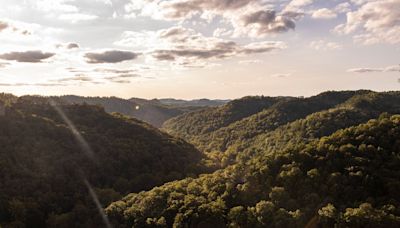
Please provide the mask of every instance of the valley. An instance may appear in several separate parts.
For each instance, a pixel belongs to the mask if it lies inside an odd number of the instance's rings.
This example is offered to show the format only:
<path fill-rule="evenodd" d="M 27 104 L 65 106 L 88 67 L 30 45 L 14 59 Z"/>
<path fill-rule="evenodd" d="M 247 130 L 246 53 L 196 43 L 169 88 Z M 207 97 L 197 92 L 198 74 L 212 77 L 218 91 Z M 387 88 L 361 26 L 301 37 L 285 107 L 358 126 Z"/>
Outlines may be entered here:
<path fill-rule="evenodd" d="M 178 107 L 191 110 L 169 118 L 162 124 L 161 129 L 128 116 L 129 112 L 117 113 L 132 108 L 132 103 L 115 98 L 42 97 L 34 96 L 17 97 L 5 93 L 0 96 L 6 111 L 0 118 L 1 126 L 0 137 L 2 148 L 0 155 L 1 182 L 0 191 L 0 225 L 6 227 L 103 227 L 108 223 L 115 227 L 330 227 L 397 227 L 400 223 L 400 200 L 398 196 L 400 174 L 400 92 L 330 91 L 308 98 L 284 97 L 247 97 L 222 104 L 197 107 L 182 105 Z M 107 223 L 103 221 L 90 194 L 92 189 L 106 213 Z M 158 112 L 158 109 L 148 108 L 147 113 Z M 146 109 L 148 104 L 141 101 L 141 108 Z"/>

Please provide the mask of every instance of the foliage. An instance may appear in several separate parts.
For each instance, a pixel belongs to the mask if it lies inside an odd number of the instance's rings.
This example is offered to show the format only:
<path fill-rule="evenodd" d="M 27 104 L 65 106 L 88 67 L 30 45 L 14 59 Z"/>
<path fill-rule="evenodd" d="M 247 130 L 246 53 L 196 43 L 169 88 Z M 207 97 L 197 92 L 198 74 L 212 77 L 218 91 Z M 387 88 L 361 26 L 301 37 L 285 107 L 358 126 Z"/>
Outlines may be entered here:
<path fill-rule="evenodd" d="M 103 205 L 116 200 L 123 194 L 145 190 L 167 182 L 204 172 L 198 164 L 202 157 L 201 153 L 192 146 L 179 139 L 170 136 L 143 122 L 117 114 L 109 115 L 102 108 L 88 105 L 57 105 L 75 126 L 76 130 L 70 127 L 50 103 L 48 98 L 22 97 L 6 108 L 5 116 L 0 116 L 0 142 L 2 146 L 0 156 L 0 227 L 102 227 L 102 221 L 88 193 L 84 180 L 89 180 Z M 82 141 L 77 139 L 81 135 L 89 144 L 85 146 Z"/>
<path fill-rule="evenodd" d="M 330 227 L 336 225 L 342 227 L 400 227 L 400 198 L 398 194 L 400 187 L 400 115 L 391 116 L 386 114 L 365 124 L 341 130 L 329 136 L 304 144 L 295 145 L 282 151 L 277 150 L 273 153 L 259 153 L 247 160 L 242 160 L 235 164 L 211 174 L 202 175 L 198 178 L 187 178 L 183 180 L 171 182 L 146 192 L 129 195 L 107 207 L 106 212 L 118 227 L 151 227 L 146 220 L 157 221 L 162 218 L 163 227 L 293 227 L 315 226 Z"/>
<path fill-rule="evenodd" d="M 213 107 L 197 111 L 184 114 L 165 122 L 163 128 L 169 133 L 183 138 L 190 141 L 194 142 L 196 137 L 204 134 L 208 134 L 242 119 L 257 113 L 273 105 L 282 100 L 290 100 L 293 98 L 288 98 L 280 97 L 276 98 L 272 97 L 247 97 L 232 101 L 225 105 L 220 107 Z"/>
<path fill-rule="evenodd" d="M 280 149 L 326 136 L 340 129 L 363 123 L 370 119 L 377 118 L 382 113 L 400 114 L 400 93 L 396 92 L 379 93 L 361 90 L 362 91 L 326 92 L 310 98 L 283 99 L 259 112 L 250 116 L 233 122 L 223 127 L 204 133 L 195 131 L 188 134 L 184 131 L 169 130 L 169 125 L 188 127 L 195 130 L 202 123 L 187 121 L 179 117 L 166 122 L 165 128 L 174 135 L 185 138 L 206 154 L 207 154 L 210 166 L 223 167 L 234 163 L 238 155 L 245 159 L 252 153 L 258 150 L 262 152 Z M 207 120 L 209 113 L 204 111 L 185 114 L 188 118 L 200 118 L 203 114 Z"/>

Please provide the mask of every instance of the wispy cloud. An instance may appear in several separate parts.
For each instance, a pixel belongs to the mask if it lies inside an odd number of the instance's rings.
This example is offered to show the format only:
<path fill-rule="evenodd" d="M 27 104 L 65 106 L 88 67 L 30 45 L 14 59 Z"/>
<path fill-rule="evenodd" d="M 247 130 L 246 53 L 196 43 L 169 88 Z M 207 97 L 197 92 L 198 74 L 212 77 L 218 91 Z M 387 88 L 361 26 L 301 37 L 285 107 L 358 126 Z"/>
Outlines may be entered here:
<path fill-rule="evenodd" d="M 126 32 L 121 41 L 117 42 L 119 44 L 123 44 L 127 46 L 132 45 L 137 46 L 137 39 L 143 39 L 144 46 L 151 46 L 146 44 L 146 40 L 150 40 L 154 46 L 145 51 L 155 59 L 161 61 L 171 61 L 183 63 L 188 62 L 192 62 L 187 66 L 192 66 L 196 62 L 201 61 L 218 60 L 235 57 L 269 52 L 286 48 L 286 44 L 279 41 L 271 41 L 255 42 L 244 45 L 241 45 L 231 40 L 213 37 L 208 37 L 191 29 L 186 28 L 179 26 L 168 28 L 154 32 L 142 32 L 142 34 L 130 33 L 130 37 Z"/>
<path fill-rule="evenodd" d="M 354 73 L 368 73 L 385 72 L 400 72 L 400 65 L 392 65 L 394 66 L 390 66 L 383 68 L 354 68 L 347 70 L 347 72 Z"/>
<path fill-rule="evenodd" d="M 317 41 L 312 41 L 309 45 L 310 48 L 320 51 L 336 50 L 340 50 L 343 49 L 343 46 L 340 44 L 336 42 L 329 41 L 323 40 L 315 40 Z"/>
<path fill-rule="evenodd" d="M 243 60 L 239 61 L 239 64 L 244 65 L 258 64 L 263 63 L 263 61 L 258 59 L 254 59 L 252 60 Z"/>
<path fill-rule="evenodd" d="M 10 65 L 10 63 L 4 62 L 0 62 L 0 68 L 4 68 Z"/>
<path fill-rule="evenodd" d="M 91 77 L 84 74 L 77 74 L 73 77 L 67 77 L 54 80 L 56 82 L 61 82 L 59 83 L 64 82 L 91 82 L 95 80 Z"/>
<path fill-rule="evenodd" d="M 275 74 L 272 74 L 271 77 L 276 78 L 284 78 L 289 77 L 293 74 L 289 73 L 279 73 Z"/>
<path fill-rule="evenodd" d="M 74 74 L 73 76 L 55 79 L 51 80 L 52 82 L 63 83 L 70 83 L 75 84 L 73 83 L 84 84 L 99 84 L 109 82 L 123 84 L 130 83 L 131 79 L 143 77 L 139 74 L 137 69 L 121 69 L 109 68 L 79 69 L 69 67 L 71 68 L 65 68 L 66 71 Z"/>
<path fill-rule="evenodd" d="M 0 83 L 0 87 L 23 87 L 27 86 L 42 87 L 47 87 L 62 86 L 66 86 L 66 84 L 60 83 Z"/>
<path fill-rule="evenodd" d="M 106 73 L 119 74 L 130 74 L 135 72 L 138 70 L 123 70 L 119 69 L 103 68 L 97 68 L 93 70 L 96 72 Z"/>

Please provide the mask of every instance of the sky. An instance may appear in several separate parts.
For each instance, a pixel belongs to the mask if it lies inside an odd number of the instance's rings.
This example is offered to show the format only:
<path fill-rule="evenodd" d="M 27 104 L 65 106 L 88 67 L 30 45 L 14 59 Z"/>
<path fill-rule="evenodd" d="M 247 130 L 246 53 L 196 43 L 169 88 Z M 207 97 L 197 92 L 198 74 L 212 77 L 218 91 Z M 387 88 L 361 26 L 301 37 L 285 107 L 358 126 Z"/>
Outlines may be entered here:
<path fill-rule="evenodd" d="M 172 0 L 0 0 L 0 91 L 15 94 L 63 95 L 104 96 L 155 98 L 173 97 L 186 99 L 207 98 L 233 99 L 249 95 L 284 96 L 311 96 L 327 90 L 345 90 L 368 89 L 379 91 L 400 90 L 400 0 Z"/>

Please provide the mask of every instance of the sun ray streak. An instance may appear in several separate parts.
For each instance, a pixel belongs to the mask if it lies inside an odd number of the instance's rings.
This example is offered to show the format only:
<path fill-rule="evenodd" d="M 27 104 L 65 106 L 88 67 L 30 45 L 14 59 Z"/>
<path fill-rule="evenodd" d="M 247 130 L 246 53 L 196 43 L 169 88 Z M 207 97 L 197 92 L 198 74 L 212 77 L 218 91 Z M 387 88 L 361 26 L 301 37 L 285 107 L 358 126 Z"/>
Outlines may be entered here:
<path fill-rule="evenodd" d="M 61 108 L 55 101 L 51 99 L 50 104 L 60 116 L 63 120 L 68 126 L 74 136 L 87 157 L 92 161 L 96 163 L 97 163 L 97 158 L 96 160 L 95 154 L 88 143 L 80 133 L 72 122 Z M 80 175 L 80 176 L 88 190 L 90 196 L 96 207 L 98 211 L 101 216 L 106 228 L 112 228 L 111 223 L 110 223 L 108 218 L 104 211 L 102 206 L 97 195 L 89 182 L 85 177 L 80 167 L 78 167 L 77 170 Z"/>
<path fill-rule="evenodd" d="M 95 204 L 98 211 L 102 218 L 104 223 L 107 228 L 112 228 L 111 224 L 108 218 L 103 209 L 103 207 L 100 202 L 97 195 L 93 189 L 91 185 L 87 179 L 85 178 L 83 178 L 85 184 L 88 189 L 90 195 L 92 199 Z"/>
<path fill-rule="evenodd" d="M 84 152 L 88 158 L 92 160 L 92 161 L 96 161 L 96 159 L 95 154 L 90 146 L 80 133 L 72 122 L 67 116 L 65 113 L 54 100 L 50 100 L 50 105 L 53 107 L 70 129 L 75 138 L 78 142 Z"/>

